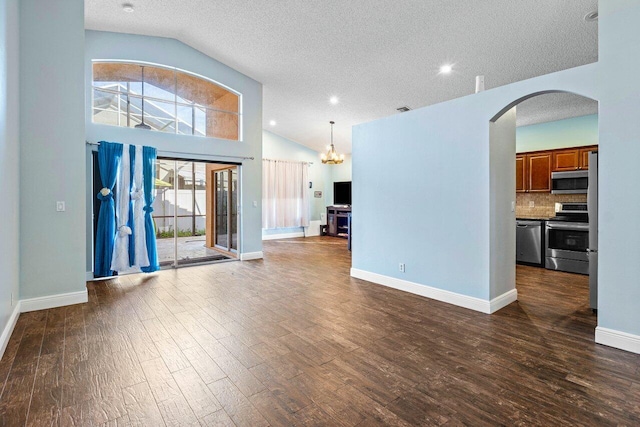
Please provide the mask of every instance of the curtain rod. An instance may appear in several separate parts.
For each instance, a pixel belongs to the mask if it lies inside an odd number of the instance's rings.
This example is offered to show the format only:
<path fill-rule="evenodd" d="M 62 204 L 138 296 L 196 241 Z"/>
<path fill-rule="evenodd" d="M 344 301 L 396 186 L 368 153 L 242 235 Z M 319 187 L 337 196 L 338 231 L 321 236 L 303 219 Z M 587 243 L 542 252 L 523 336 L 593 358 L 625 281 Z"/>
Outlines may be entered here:
<path fill-rule="evenodd" d="M 196 153 L 188 153 L 176 151 L 172 151 L 158 150 L 158 152 L 166 154 L 174 154 L 187 156 L 191 155 L 202 156 L 226 158 L 230 158 L 246 160 L 254 160 L 254 157 L 241 156 L 225 155 L 212 154 Z M 100 144 L 99 142 L 95 142 L 85 141 L 87 145 L 95 146 L 99 146 Z"/>
<path fill-rule="evenodd" d="M 313 162 L 311 162 L 291 160 L 273 159 L 263 158 L 263 160 L 274 161 L 285 162 L 300 163 L 312 165 L 315 163 Z"/>

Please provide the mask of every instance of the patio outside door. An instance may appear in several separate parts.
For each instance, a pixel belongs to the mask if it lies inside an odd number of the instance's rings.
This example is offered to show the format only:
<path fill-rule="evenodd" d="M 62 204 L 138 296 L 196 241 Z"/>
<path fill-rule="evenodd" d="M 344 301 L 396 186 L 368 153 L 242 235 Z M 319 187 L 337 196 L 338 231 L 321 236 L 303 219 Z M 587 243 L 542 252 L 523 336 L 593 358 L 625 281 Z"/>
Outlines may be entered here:
<path fill-rule="evenodd" d="M 215 227 L 214 243 L 216 248 L 233 253 L 237 253 L 238 217 L 237 205 L 238 199 L 238 174 L 237 167 L 214 172 L 215 192 L 214 204 L 215 214 Z"/>
<path fill-rule="evenodd" d="M 196 263 L 229 259 L 231 256 L 207 245 L 207 215 L 213 215 L 214 211 L 208 208 L 207 197 L 207 188 L 218 184 L 213 182 L 207 182 L 207 163 L 200 162 L 166 159 L 157 159 L 156 197 L 153 214 L 156 230 L 159 262 L 162 267 L 174 267 Z"/>

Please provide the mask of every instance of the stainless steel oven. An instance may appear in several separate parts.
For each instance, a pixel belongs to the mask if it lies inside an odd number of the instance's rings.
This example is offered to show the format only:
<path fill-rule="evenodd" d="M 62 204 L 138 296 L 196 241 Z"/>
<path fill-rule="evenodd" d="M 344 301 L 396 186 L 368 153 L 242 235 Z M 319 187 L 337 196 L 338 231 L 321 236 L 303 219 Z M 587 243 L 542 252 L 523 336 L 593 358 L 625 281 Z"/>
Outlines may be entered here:
<path fill-rule="evenodd" d="M 588 253 L 589 245 L 589 224 L 585 222 L 557 221 L 551 220 L 546 222 L 545 232 L 546 250 L 545 267 L 549 269 L 585 274 L 589 274 L 589 257 Z"/>

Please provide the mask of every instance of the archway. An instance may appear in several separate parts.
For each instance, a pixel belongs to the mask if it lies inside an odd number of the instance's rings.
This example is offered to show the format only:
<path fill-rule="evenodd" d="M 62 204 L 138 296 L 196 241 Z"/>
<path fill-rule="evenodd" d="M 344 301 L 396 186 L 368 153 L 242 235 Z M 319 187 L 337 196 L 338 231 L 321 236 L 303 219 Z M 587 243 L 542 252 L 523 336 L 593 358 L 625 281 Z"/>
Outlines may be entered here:
<path fill-rule="evenodd" d="M 551 173 L 555 171 L 570 171 L 571 165 L 554 163 L 563 155 L 576 153 L 576 171 L 582 175 L 587 175 L 587 166 L 578 157 L 581 147 L 598 144 L 598 101 L 573 92 L 561 90 L 542 90 L 518 98 L 501 109 L 490 119 L 489 129 L 490 171 L 490 208 L 491 224 L 490 230 L 491 298 L 510 292 L 517 292 L 520 307 L 532 310 L 532 317 L 545 315 L 557 322 L 586 320 L 596 326 L 589 300 L 589 276 L 577 274 L 568 267 L 554 268 L 555 257 L 550 263 L 545 236 L 550 244 L 551 252 L 561 234 L 554 231 L 550 238 L 548 224 L 554 224 L 558 221 L 540 222 L 540 263 L 537 267 L 516 265 L 516 218 L 551 219 L 570 222 L 587 221 L 587 216 L 568 218 L 556 217 L 556 203 L 575 203 L 577 207 L 587 206 L 587 191 L 578 194 L 551 191 L 552 184 Z M 590 107 L 590 114 L 581 115 L 578 108 L 573 108 L 579 113 L 567 116 L 566 112 L 560 112 L 557 119 L 549 119 L 548 113 L 545 120 L 521 126 L 520 108 L 524 113 L 526 104 L 538 103 L 538 109 L 545 104 L 542 100 L 545 95 L 553 95 L 554 99 L 565 97 L 579 100 Z M 535 159 L 537 166 L 547 167 L 547 183 L 531 190 L 523 189 L 516 193 L 516 152 L 520 152 L 520 159 Z M 575 256 L 592 262 L 582 262 L 579 266 L 587 268 L 580 273 L 588 273 L 588 265 L 597 265 L 597 254 L 589 254 L 588 235 L 594 231 L 584 231 L 573 235 L 565 233 L 564 238 L 582 244 L 576 248 Z M 551 139 L 527 147 L 521 142 L 524 128 L 533 129 Z M 579 136 L 582 130 L 576 128 L 587 122 L 592 139 L 581 142 L 580 138 L 559 140 L 572 132 Z M 554 139 L 550 129 L 559 132 L 560 137 Z M 524 164 L 518 171 L 520 176 L 524 175 Z M 593 229 L 597 230 L 597 222 L 593 221 Z M 584 148 L 585 153 L 593 148 Z M 562 254 L 570 257 L 575 254 Z"/>

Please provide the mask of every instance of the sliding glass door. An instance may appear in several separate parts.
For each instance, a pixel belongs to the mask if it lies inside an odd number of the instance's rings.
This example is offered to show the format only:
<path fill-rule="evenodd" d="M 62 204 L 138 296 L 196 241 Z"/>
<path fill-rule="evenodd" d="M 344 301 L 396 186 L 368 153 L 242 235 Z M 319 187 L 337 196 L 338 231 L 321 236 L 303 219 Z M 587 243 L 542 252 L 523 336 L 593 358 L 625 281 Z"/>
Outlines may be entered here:
<path fill-rule="evenodd" d="M 234 253 L 237 252 L 238 218 L 237 208 L 238 186 L 238 178 L 237 167 L 221 170 L 214 172 L 215 194 L 214 198 L 215 212 L 215 239 L 214 243 L 217 248 Z"/>
<path fill-rule="evenodd" d="M 226 182 L 218 183 L 217 174 L 208 174 L 210 170 L 219 166 L 202 162 L 162 159 L 158 159 L 156 185 L 157 191 L 153 215 L 155 221 L 160 265 L 165 267 L 235 258 L 233 254 L 237 247 L 237 238 L 227 232 L 232 229 L 237 233 L 237 167 L 233 167 L 235 174 L 227 174 Z M 207 228 L 208 216 L 215 214 L 216 224 L 225 224 L 225 229 L 222 235 L 217 230 Z M 225 212 L 224 220 L 216 220 L 221 212 L 217 197 L 221 192 L 225 194 Z M 226 239 L 219 244 L 220 237 L 224 234 Z M 208 192 L 215 193 L 214 201 Z M 214 233 L 213 240 L 207 233 Z M 211 240 L 216 244 L 210 245 Z"/>

